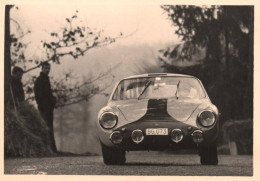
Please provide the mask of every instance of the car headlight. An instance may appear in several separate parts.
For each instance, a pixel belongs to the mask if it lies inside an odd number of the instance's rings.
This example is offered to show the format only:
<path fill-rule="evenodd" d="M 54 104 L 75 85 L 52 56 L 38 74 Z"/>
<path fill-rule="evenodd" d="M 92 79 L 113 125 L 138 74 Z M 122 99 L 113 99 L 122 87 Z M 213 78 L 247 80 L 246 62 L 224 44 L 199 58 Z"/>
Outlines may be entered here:
<path fill-rule="evenodd" d="M 105 129 L 111 129 L 115 127 L 118 121 L 118 119 L 117 117 L 114 113 L 110 112 L 106 112 L 104 113 L 100 116 L 99 121 L 100 125 Z"/>
<path fill-rule="evenodd" d="M 209 127 L 213 125 L 215 122 L 216 118 L 215 114 L 211 111 L 208 110 L 206 111 L 199 112 L 201 113 L 198 115 L 198 120 L 201 125 L 205 127 Z"/>

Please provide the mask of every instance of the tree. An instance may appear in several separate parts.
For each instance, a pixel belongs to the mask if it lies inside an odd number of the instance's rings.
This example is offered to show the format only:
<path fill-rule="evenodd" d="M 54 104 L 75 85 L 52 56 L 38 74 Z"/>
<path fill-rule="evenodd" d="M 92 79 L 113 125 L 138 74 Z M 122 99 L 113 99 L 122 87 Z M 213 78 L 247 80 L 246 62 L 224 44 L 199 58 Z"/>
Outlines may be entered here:
<path fill-rule="evenodd" d="M 24 55 L 29 45 L 22 40 L 30 33 L 34 33 L 29 30 L 24 30 L 22 26 L 15 20 L 11 18 L 11 20 L 15 27 L 13 33 L 10 35 L 11 39 L 11 60 L 10 64 L 13 66 L 18 64 L 22 64 L 26 73 L 40 67 L 43 62 L 52 62 L 58 64 L 60 64 L 63 57 L 70 56 L 74 59 L 85 55 L 85 53 L 93 48 L 97 48 L 102 46 L 106 46 L 114 42 L 118 39 L 123 37 L 122 32 L 116 37 L 105 36 L 104 30 L 97 30 L 81 24 L 78 18 L 78 11 L 76 11 L 74 15 L 69 18 L 66 18 L 63 26 L 61 27 L 59 32 L 50 32 L 50 37 L 46 40 L 41 41 L 42 47 L 39 49 L 45 53 L 38 59 L 33 59 Z M 97 77 L 92 77 L 85 81 L 78 81 L 73 77 L 71 72 L 67 73 L 64 73 L 63 77 L 52 81 L 54 85 L 54 92 L 58 99 L 57 107 L 76 103 L 83 100 L 87 100 L 94 95 L 102 93 L 107 88 L 109 84 L 102 87 L 94 85 L 96 82 L 102 79 L 107 78 L 113 81 L 114 77 L 110 72 L 119 65 L 110 68 L 105 72 L 100 73 Z M 25 85 L 28 100 L 34 100 L 33 89 L 33 84 L 36 77 L 32 77 Z M 28 68 L 27 63 L 35 63 L 35 66 Z"/>
<path fill-rule="evenodd" d="M 26 73 L 34 70 L 40 67 L 43 62 L 50 62 L 58 64 L 62 63 L 62 58 L 66 56 L 70 56 L 74 59 L 85 55 L 85 53 L 93 48 L 109 45 L 122 37 L 122 33 L 116 37 L 105 36 L 104 31 L 102 30 L 96 30 L 84 25 L 81 25 L 78 21 L 78 11 L 76 11 L 74 15 L 69 18 L 66 18 L 64 24 L 59 32 L 50 32 L 49 40 L 41 40 L 41 46 L 42 56 L 37 59 L 33 59 L 26 56 L 26 52 L 29 48 L 30 42 L 25 42 L 24 39 L 29 35 L 33 33 L 28 29 L 23 29 L 20 23 L 14 19 L 10 18 L 9 13 L 10 9 L 19 10 L 18 6 L 14 9 L 13 6 L 6 6 L 5 57 L 5 89 L 5 97 L 12 97 L 8 95 L 9 82 L 11 75 L 11 66 L 22 65 Z M 37 130 L 33 127 L 36 123 L 45 123 L 33 106 L 25 103 L 23 104 L 15 111 L 11 109 L 5 104 L 5 138 L 10 138 L 5 141 L 5 148 L 10 155 L 21 156 L 30 156 L 31 153 L 37 153 L 46 154 L 48 150 L 46 151 L 47 146 L 38 141 L 35 147 L 30 141 L 39 133 L 39 137 L 44 141 L 47 134 L 37 131 L 45 128 L 38 124 Z M 116 66 L 107 69 L 107 71 L 99 73 L 96 77 L 90 76 L 86 80 L 79 81 L 73 72 L 65 72 L 62 78 L 51 78 L 53 85 L 53 92 L 58 98 L 56 107 L 60 107 L 60 111 L 64 106 L 78 103 L 82 101 L 87 101 L 95 95 L 99 94 L 108 95 L 104 92 L 114 78 L 114 77 L 111 71 L 119 65 L 114 65 Z M 25 84 L 25 90 L 28 100 L 34 100 L 33 89 L 34 81 L 36 77 L 32 77 Z M 12 126 L 19 125 L 25 121 L 26 126 L 18 127 L 22 130 L 18 133 L 13 130 Z M 99 80 L 108 79 L 107 84 L 102 86 L 102 87 L 96 84 Z M 10 32 L 10 28 L 9 24 L 13 24 L 13 32 Z M 18 147 L 11 147 L 17 143 L 23 143 Z M 20 113 L 20 110 L 25 110 L 26 116 Z M 28 67 L 29 63 L 34 64 L 33 67 Z M 24 132 L 29 134 L 24 137 Z M 74 124 L 75 122 L 70 121 L 70 124 Z M 64 126 L 66 123 L 62 122 L 62 126 Z M 30 113 L 35 113 L 35 117 Z M 43 151 L 39 152 L 38 149 Z M 30 108 L 32 110 L 26 110 Z M 27 128 L 33 128 L 28 130 Z M 10 148 L 12 148 L 10 153 Z M 14 133 L 15 137 L 12 134 Z"/>
<path fill-rule="evenodd" d="M 164 51 L 164 55 L 173 58 L 179 57 L 174 61 L 181 61 L 185 60 L 193 61 L 192 56 L 197 50 L 205 49 L 206 55 L 201 65 L 191 66 L 183 71 L 192 72 L 206 83 L 206 87 L 216 103 L 225 118 L 248 117 L 252 118 L 253 104 L 253 91 L 252 87 L 253 75 L 253 26 L 254 18 L 253 13 L 254 9 L 253 6 L 176 6 L 166 5 L 161 7 L 167 14 L 173 25 L 177 27 L 175 33 L 182 37 L 182 41 L 183 47 L 181 51 L 177 51 L 178 46 L 172 51 Z M 170 69 L 171 65 L 167 63 L 166 68 Z M 176 71 L 176 66 L 172 70 Z M 237 99 L 242 97 L 242 99 Z"/>
<path fill-rule="evenodd" d="M 6 5 L 5 8 L 5 40 L 4 57 L 4 89 L 5 93 L 4 98 L 4 104 L 6 105 L 9 100 L 11 96 L 9 95 L 11 95 L 9 87 L 9 81 L 11 77 L 11 67 L 10 48 L 11 40 L 9 34 L 10 36 L 10 9 L 14 6 L 10 5 Z"/>
<path fill-rule="evenodd" d="M 144 63 L 140 64 L 140 63 L 137 65 L 136 65 L 134 73 L 136 74 L 140 74 L 155 73 L 160 73 L 164 70 L 163 69 L 160 65 L 160 62 L 157 61 L 157 57 L 153 52 L 151 48 L 150 51 L 152 56 L 148 59 L 153 60 L 153 63 L 149 62 L 143 59 L 139 61 Z"/>
<path fill-rule="evenodd" d="M 115 76 L 111 72 L 121 64 L 116 65 L 107 69 L 106 72 L 102 72 L 98 74 L 98 75 L 94 77 L 89 74 L 87 79 L 86 77 L 79 81 L 80 78 L 72 72 L 64 72 L 62 77 L 56 78 L 50 77 L 52 85 L 52 89 L 53 93 L 57 99 L 56 108 L 65 106 L 78 103 L 82 101 L 87 101 L 97 94 L 107 96 L 109 95 L 104 91 L 113 83 Z M 25 81 L 24 87 L 26 95 L 26 100 L 30 102 L 35 100 L 34 95 L 33 89 L 34 83 L 36 79 L 36 76 L 32 76 L 26 83 Z M 96 84 L 100 81 L 106 79 L 106 83 L 101 85 Z"/>

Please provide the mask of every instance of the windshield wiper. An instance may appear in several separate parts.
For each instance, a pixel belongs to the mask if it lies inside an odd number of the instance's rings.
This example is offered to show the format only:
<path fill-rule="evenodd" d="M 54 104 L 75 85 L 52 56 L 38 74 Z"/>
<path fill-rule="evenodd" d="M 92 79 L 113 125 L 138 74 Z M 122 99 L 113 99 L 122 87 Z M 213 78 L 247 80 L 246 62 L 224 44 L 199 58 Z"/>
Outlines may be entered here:
<path fill-rule="evenodd" d="M 177 84 L 177 88 L 175 94 L 175 95 L 178 100 L 179 96 L 178 89 L 179 89 L 180 79 Z"/>
<path fill-rule="evenodd" d="M 140 94 L 139 93 L 138 100 L 139 100 L 141 96 L 142 96 L 145 91 L 149 86 L 152 82 L 153 81 L 148 81 Z"/>

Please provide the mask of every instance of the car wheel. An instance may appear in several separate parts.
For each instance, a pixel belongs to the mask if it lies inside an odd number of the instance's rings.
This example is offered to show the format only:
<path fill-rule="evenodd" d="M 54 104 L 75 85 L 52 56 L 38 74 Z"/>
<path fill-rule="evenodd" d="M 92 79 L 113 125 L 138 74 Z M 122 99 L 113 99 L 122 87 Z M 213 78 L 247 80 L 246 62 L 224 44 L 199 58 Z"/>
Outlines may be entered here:
<path fill-rule="evenodd" d="M 103 159 L 104 163 L 108 165 L 120 165 L 124 164 L 126 160 L 125 155 L 125 150 L 119 149 L 121 148 L 112 147 L 108 147 L 101 143 Z"/>
<path fill-rule="evenodd" d="M 200 161 L 202 165 L 217 165 L 218 163 L 218 159 L 217 148 L 216 143 L 210 144 L 204 143 L 200 145 L 199 148 Z"/>

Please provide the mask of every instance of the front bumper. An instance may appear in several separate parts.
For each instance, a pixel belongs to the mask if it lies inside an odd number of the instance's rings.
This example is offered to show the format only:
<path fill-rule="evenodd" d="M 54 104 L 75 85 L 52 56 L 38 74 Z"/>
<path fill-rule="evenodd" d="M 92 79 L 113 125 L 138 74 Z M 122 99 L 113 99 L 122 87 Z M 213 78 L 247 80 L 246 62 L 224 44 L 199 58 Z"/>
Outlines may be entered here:
<path fill-rule="evenodd" d="M 197 143 L 194 143 L 192 135 L 194 131 L 198 131 L 202 133 L 204 142 L 210 143 L 215 141 L 217 137 L 218 133 L 218 124 L 216 124 L 210 128 L 202 128 L 196 127 L 177 121 L 171 121 L 167 120 L 163 121 L 153 120 L 148 120 L 150 121 L 135 122 L 122 126 L 114 130 L 101 139 L 102 143 L 108 146 L 116 146 L 128 151 L 141 150 L 154 150 L 152 151 L 170 149 L 174 150 L 183 149 L 191 149 L 197 147 Z M 168 128 L 168 135 L 146 135 L 146 129 L 151 128 Z M 136 143 L 132 140 L 131 135 L 134 130 L 141 130 L 143 134 L 144 138 L 140 143 Z M 171 131 L 176 129 L 181 130 L 183 137 L 180 142 L 176 142 L 172 141 L 171 136 Z M 115 144 L 113 144 L 110 137 L 113 132 L 121 133 L 122 138 L 122 142 Z"/>

